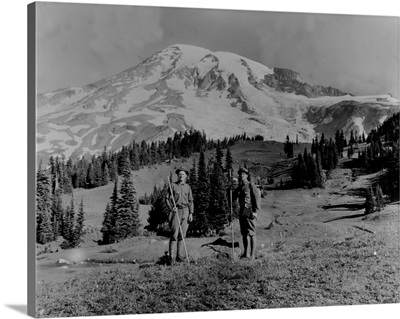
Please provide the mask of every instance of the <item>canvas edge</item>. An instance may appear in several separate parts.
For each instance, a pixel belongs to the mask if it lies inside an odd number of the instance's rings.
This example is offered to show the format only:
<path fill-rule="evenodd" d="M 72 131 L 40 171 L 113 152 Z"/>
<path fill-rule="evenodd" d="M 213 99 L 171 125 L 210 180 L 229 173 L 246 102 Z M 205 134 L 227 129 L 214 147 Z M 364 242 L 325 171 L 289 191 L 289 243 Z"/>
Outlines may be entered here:
<path fill-rule="evenodd" d="M 27 299 L 27 314 L 36 318 L 36 270 L 35 249 L 36 251 L 35 207 L 36 199 L 35 201 L 36 167 L 36 91 L 36 3 L 31 3 L 27 5 L 27 83 L 27 125 L 27 174 L 28 181 L 27 185 L 28 189 L 27 192 L 28 196 L 27 201 L 27 226 L 28 230 L 27 239 L 27 276 L 28 280 Z"/>

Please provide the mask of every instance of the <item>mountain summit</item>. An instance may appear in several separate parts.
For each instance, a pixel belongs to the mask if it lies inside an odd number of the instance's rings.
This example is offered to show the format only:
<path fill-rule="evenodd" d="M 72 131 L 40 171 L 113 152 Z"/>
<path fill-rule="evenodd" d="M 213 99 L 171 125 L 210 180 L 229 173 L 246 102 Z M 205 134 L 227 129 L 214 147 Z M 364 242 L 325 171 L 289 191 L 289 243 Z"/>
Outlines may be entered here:
<path fill-rule="evenodd" d="M 348 134 L 353 130 L 364 133 L 382 123 L 384 119 L 399 110 L 399 101 L 389 95 L 375 96 L 353 96 L 337 89 L 304 83 L 297 72 L 287 69 L 277 68 L 271 69 L 261 64 L 238 55 L 226 52 L 214 52 L 199 47 L 177 44 L 158 52 L 141 63 L 116 75 L 82 87 L 61 89 L 53 92 L 37 94 L 37 148 L 38 158 L 59 155 L 75 158 L 84 154 L 98 154 L 105 146 L 115 151 L 133 140 L 139 142 L 165 139 L 176 132 L 193 129 L 205 131 L 209 138 L 223 138 L 245 132 L 249 135 L 260 134 L 267 139 L 283 141 L 288 134 L 293 140 L 297 135 L 300 141 L 310 141 L 319 132 L 333 134 L 338 128 Z"/>

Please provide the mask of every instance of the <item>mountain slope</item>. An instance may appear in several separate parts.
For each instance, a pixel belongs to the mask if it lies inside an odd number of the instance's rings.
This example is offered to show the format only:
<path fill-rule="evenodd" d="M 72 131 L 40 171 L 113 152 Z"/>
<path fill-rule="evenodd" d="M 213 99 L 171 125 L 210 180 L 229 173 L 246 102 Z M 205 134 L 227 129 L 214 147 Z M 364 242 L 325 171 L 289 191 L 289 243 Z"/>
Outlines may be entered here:
<path fill-rule="evenodd" d="M 171 46 L 145 60 L 140 64 L 116 75 L 79 88 L 69 88 L 37 95 L 37 150 L 39 159 L 61 154 L 73 158 L 85 154 L 96 154 L 106 147 L 114 151 L 132 141 L 149 141 L 165 139 L 176 132 L 192 129 L 203 131 L 211 138 L 221 138 L 243 133 L 263 135 L 267 139 L 283 141 L 288 134 L 293 140 L 297 134 L 300 141 L 310 141 L 317 132 L 327 130 L 332 133 L 337 129 L 344 129 L 347 135 L 354 129 L 360 132 L 375 126 L 399 109 L 399 101 L 388 96 L 355 97 L 335 89 L 312 85 L 302 82 L 300 75 L 292 70 L 270 68 L 235 54 L 224 52 L 212 52 L 206 49 L 181 44 Z"/>

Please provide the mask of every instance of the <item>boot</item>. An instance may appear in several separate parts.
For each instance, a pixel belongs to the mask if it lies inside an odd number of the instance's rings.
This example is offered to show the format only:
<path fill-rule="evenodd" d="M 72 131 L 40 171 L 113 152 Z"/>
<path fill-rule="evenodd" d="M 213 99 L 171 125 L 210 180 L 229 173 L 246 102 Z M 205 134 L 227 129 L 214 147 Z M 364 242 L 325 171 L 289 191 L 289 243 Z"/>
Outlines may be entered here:
<path fill-rule="evenodd" d="M 243 254 L 239 257 L 242 259 L 245 258 L 249 258 L 248 249 L 248 236 L 243 236 L 242 238 L 243 242 L 244 250 Z"/>
<path fill-rule="evenodd" d="M 169 259 L 170 265 L 174 264 L 175 260 L 175 241 L 170 240 L 169 245 Z"/>
<path fill-rule="evenodd" d="M 250 255 L 250 259 L 256 259 L 256 236 L 250 236 L 250 249 L 251 247 Z"/>
<path fill-rule="evenodd" d="M 176 261 L 179 262 L 183 262 L 184 260 L 184 258 L 182 254 L 182 250 L 183 242 L 182 240 L 178 240 L 177 243 L 177 254 Z"/>

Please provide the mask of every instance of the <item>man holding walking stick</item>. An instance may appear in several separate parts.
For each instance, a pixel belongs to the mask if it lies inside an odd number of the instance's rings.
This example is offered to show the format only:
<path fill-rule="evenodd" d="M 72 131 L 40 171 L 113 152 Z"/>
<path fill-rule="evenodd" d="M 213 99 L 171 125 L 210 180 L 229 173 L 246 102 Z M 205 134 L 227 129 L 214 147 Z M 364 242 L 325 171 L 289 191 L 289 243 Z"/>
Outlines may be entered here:
<path fill-rule="evenodd" d="M 194 209 L 193 202 L 193 198 L 191 188 L 186 182 L 188 175 L 188 171 L 183 167 L 176 169 L 176 173 L 178 177 L 177 181 L 171 184 L 168 179 L 169 189 L 168 197 L 166 202 L 170 209 L 169 224 L 171 231 L 171 235 L 169 245 L 169 254 L 171 265 L 174 261 L 181 262 L 185 260 L 182 254 L 182 248 L 185 249 L 186 258 L 188 258 L 186 247 L 184 241 L 188 227 L 188 223 L 192 222 Z"/>
<path fill-rule="evenodd" d="M 261 199 L 260 194 L 255 184 L 251 180 L 248 168 L 240 167 L 238 171 L 239 179 L 239 183 L 233 193 L 233 200 L 238 199 L 240 207 L 239 214 L 239 219 L 240 227 L 243 243 L 243 253 L 240 258 L 245 258 L 256 259 L 256 224 L 255 222 L 259 213 L 261 205 Z"/>

